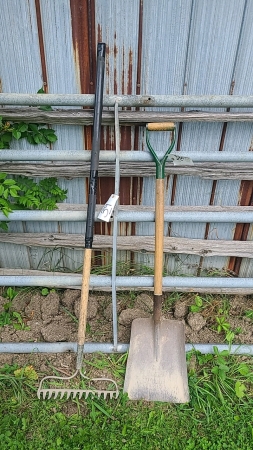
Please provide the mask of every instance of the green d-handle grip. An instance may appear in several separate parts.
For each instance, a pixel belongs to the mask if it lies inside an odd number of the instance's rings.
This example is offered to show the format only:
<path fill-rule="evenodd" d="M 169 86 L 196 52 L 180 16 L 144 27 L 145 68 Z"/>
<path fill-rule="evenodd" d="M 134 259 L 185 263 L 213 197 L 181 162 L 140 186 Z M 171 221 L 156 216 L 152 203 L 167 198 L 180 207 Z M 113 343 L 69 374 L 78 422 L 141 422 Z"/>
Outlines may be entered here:
<path fill-rule="evenodd" d="M 146 142 L 149 149 L 153 157 L 156 164 L 156 179 L 164 179 L 165 177 L 165 166 L 167 159 L 173 148 L 175 144 L 175 124 L 172 122 L 163 122 L 159 123 L 148 123 L 146 126 Z M 159 159 L 158 155 L 155 152 L 150 143 L 149 138 L 149 132 L 151 131 L 169 131 L 174 132 L 173 135 L 172 141 L 170 146 L 164 155 L 162 159 Z"/>

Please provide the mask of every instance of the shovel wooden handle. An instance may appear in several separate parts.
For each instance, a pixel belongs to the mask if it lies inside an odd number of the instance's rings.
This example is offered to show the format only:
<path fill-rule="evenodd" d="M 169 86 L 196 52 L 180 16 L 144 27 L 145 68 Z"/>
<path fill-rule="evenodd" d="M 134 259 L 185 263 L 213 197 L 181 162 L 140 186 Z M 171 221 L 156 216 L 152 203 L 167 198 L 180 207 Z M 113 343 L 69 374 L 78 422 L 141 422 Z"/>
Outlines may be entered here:
<path fill-rule="evenodd" d="M 154 297 L 153 318 L 155 325 L 159 325 L 161 319 L 162 307 L 162 292 L 163 262 L 163 257 L 164 235 L 164 179 L 156 179 L 156 192 L 155 215 L 155 256 L 154 279 Z"/>
<path fill-rule="evenodd" d="M 164 235 L 164 179 L 156 179 L 156 192 L 155 215 L 155 262 L 154 285 L 154 295 L 162 295 L 162 286 L 163 264 L 163 257 Z"/>
<path fill-rule="evenodd" d="M 155 213 L 155 256 L 154 279 L 154 301 L 153 316 L 155 327 L 155 336 L 156 358 L 158 354 L 158 343 L 159 327 L 161 319 L 162 305 L 162 287 L 163 265 L 164 230 L 164 193 L 165 163 L 175 144 L 175 124 L 172 122 L 166 122 L 162 123 L 148 123 L 146 126 L 146 143 L 154 159 L 156 166 L 156 190 Z M 172 131 L 171 142 L 170 146 L 161 159 L 158 156 L 152 147 L 149 138 L 149 131 Z"/>

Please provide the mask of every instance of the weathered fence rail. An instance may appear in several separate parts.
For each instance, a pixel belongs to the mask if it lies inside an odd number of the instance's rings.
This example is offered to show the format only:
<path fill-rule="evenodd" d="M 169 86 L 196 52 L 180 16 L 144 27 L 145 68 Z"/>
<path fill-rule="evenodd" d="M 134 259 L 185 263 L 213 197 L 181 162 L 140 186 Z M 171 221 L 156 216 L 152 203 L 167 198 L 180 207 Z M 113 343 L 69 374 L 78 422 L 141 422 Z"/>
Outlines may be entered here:
<path fill-rule="evenodd" d="M 48 177 L 67 178 L 69 179 L 89 176 L 89 163 L 84 161 L 66 161 L 62 162 L 55 161 L 51 162 L 36 163 L 6 162 L 0 162 L 0 171 L 14 175 L 21 175 L 35 177 Z M 180 175 L 197 176 L 203 179 L 212 179 L 216 180 L 225 179 L 253 180 L 253 163 L 230 163 L 216 162 L 196 163 L 192 166 L 175 166 L 168 162 L 166 165 L 165 172 L 167 176 L 176 174 Z M 155 176 L 155 165 L 151 162 L 121 162 L 121 177 L 129 177 L 138 175 L 142 177 Z M 115 175 L 115 163 L 111 162 L 106 162 L 100 161 L 99 166 L 99 175 L 102 177 L 110 177 Z"/>
<path fill-rule="evenodd" d="M 144 125 L 149 122 L 153 121 L 158 122 L 168 121 L 172 120 L 176 122 L 190 122 L 194 121 L 199 122 L 253 122 L 253 112 L 217 112 L 189 111 L 185 112 L 145 111 L 119 111 L 119 120 L 120 124 L 129 126 L 134 125 Z M 43 123 L 69 125 L 93 125 L 93 110 L 76 109 L 43 111 L 36 107 L 30 108 L 24 107 L 22 108 L 2 108 L 0 112 L 2 117 L 6 120 L 39 123 Z M 102 125 L 114 125 L 114 111 L 103 111 L 102 120 Z"/>
<path fill-rule="evenodd" d="M 190 239 L 186 238 L 164 237 L 164 253 L 183 254 L 189 254 L 203 256 L 229 256 L 253 258 L 253 241 L 234 241 L 218 240 Z M 64 248 L 68 248 L 84 250 L 84 238 L 82 234 L 46 233 L 0 233 L 0 242 L 11 244 L 24 245 L 29 247 Z M 117 243 L 117 249 L 129 251 L 144 252 L 154 252 L 154 238 L 151 236 L 118 236 Z M 93 249 L 103 250 L 112 248 L 113 239 L 112 236 L 94 235 Z"/>

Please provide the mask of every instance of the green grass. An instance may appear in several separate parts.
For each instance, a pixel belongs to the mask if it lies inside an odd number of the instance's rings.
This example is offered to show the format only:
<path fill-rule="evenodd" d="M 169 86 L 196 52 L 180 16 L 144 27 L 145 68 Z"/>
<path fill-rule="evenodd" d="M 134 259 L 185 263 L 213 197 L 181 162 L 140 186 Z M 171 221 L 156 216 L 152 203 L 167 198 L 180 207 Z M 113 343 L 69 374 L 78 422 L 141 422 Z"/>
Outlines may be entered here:
<path fill-rule="evenodd" d="M 253 446 L 253 427 L 252 423 L 253 403 L 253 366 L 251 357 L 230 356 L 228 352 L 219 353 L 216 348 L 214 355 L 202 355 L 197 352 L 192 352 L 187 355 L 189 370 L 190 404 L 176 405 L 154 402 L 150 403 L 129 401 L 122 392 L 117 400 L 87 399 L 89 400 L 55 400 L 39 401 L 36 397 L 37 380 L 32 368 L 17 372 L 17 366 L 7 366 L 0 370 L 0 386 L 1 392 L 0 413 L 1 417 L 0 426 L 1 449 L 6 450 L 54 450 L 113 449 L 178 450 L 182 449 L 217 450 L 223 449 L 236 450 L 251 450 Z M 87 359 L 87 370 L 92 377 L 93 371 L 106 371 L 114 377 L 122 388 L 124 377 L 126 355 L 95 355 Z"/>

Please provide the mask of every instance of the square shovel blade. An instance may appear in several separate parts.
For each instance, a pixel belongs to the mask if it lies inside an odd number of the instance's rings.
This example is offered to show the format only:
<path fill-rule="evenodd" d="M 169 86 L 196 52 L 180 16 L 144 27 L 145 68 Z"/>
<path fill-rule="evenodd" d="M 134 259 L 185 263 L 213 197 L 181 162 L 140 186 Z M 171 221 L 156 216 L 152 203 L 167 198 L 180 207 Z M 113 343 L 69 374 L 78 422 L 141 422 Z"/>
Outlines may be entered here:
<path fill-rule="evenodd" d="M 149 401 L 160 401 L 174 403 L 185 403 L 189 402 L 189 396 L 187 372 L 185 349 L 185 341 L 184 324 L 178 321 L 162 319 L 159 326 L 158 341 L 158 351 L 155 353 L 154 323 L 152 318 L 148 319 L 135 319 L 132 323 L 130 345 L 124 385 L 124 392 L 127 392 L 130 400 L 138 400 L 143 399 Z"/>

